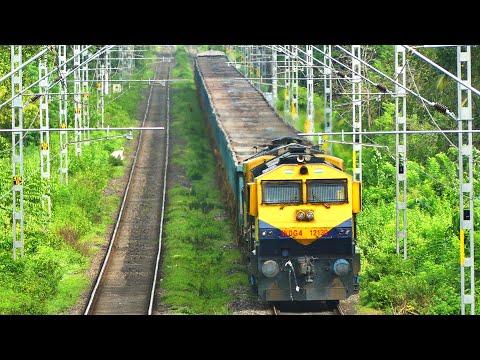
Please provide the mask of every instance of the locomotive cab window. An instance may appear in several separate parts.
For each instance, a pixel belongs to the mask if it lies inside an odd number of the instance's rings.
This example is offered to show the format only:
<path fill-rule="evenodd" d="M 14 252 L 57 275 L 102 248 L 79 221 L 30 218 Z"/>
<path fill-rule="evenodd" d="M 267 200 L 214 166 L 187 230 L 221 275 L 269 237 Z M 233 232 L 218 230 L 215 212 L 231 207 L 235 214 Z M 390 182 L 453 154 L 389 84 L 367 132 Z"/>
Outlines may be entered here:
<path fill-rule="evenodd" d="M 344 203 L 348 201 L 347 183 L 347 179 L 330 179 L 326 180 L 307 180 L 307 199 L 308 203 Z"/>
<path fill-rule="evenodd" d="M 300 204 L 302 201 L 302 181 L 262 181 L 262 204 Z"/>

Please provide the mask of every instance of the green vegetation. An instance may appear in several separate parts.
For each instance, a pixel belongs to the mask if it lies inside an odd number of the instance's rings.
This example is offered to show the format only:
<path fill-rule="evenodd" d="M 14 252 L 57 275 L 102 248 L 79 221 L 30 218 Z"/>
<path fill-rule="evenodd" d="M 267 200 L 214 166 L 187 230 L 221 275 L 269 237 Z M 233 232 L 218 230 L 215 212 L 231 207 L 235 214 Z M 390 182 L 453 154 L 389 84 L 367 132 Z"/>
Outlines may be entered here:
<path fill-rule="evenodd" d="M 83 143 L 81 156 L 75 156 L 75 145 L 69 145 L 69 181 L 68 186 L 59 182 L 59 143 L 58 132 L 50 136 L 51 176 L 50 194 L 52 203 L 52 213 L 50 219 L 41 204 L 41 197 L 48 187 L 40 178 L 39 134 L 28 133 L 24 140 L 25 257 L 12 260 L 12 182 L 11 177 L 10 136 L 1 136 L 0 171 L 4 175 L 0 180 L 0 314 L 64 314 L 77 302 L 79 294 L 90 285 L 86 274 L 91 261 L 105 241 L 108 225 L 114 222 L 113 216 L 118 208 L 120 197 L 103 193 L 110 179 L 121 176 L 125 169 L 123 164 L 109 160 L 111 152 L 124 145 L 124 138 L 111 139 L 107 141 L 94 141 L 87 145 Z M 135 126 L 139 101 L 144 97 L 141 87 L 132 87 L 125 90 L 120 97 L 116 93 L 105 98 L 105 124 L 112 126 Z M 38 127 L 38 102 L 28 105 L 24 110 L 24 126 Z M 4 46 L 0 48 L 0 73 L 8 73 L 10 47 Z M 133 70 L 134 78 L 147 78 L 152 76 L 153 70 L 138 62 Z M 8 106 L 0 109 L 0 126 L 11 127 L 11 111 Z M 52 101 L 50 109 L 51 126 L 58 127 L 58 102 Z M 32 64 L 24 72 L 25 83 L 37 77 L 36 65 Z M 9 98 L 10 81 L 0 84 L 0 102 Z M 100 117 L 91 107 L 91 124 L 95 124 Z M 38 47 L 26 47 L 24 57 L 30 57 Z M 69 102 L 68 109 L 69 124 L 73 122 L 73 105 Z M 104 137 L 106 133 L 92 132 L 91 139 Z M 95 91 L 91 91 L 90 104 L 96 104 Z M 33 93 L 39 89 L 32 88 Z"/>
<path fill-rule="evenodd" d="M 162 286 L 165 292 L 161 300 L 176 314 L 228 314 L 227 304 L 233 298 L 229 292 L 240 285 L 248 285 L 240 252 L 235 248 L 236 237 L 229 220 L 229 211 L 216 180 L 214 155 L 211 151 L 198 100 L 188 55 L 183 47 L 177 47 L 176 64 L 171 78 L 185 77 L 191 81 L 172 84 L 172 114 L 171 133 L 176 139 L 171 156 L 170 173 L 182 179 L 168 192 L 168 206 L 166 210 L 166 219 L 163 261 L 163 279 Z"/>
<path fill-rule="evenodd" d="M 202 45 L 198 46 L 198 51 L 200 52 L 210 50 L 225 51 L 225 46 L 223 45 Z"/>
<path fill-rule="evenodd" d="M 413 311 L 423 314 L 460 314 L 460 283 L 457 137 L 430 134 L 409 136 L 407 143 L 408 162 L 407 178 L 408 258 L 405 262 L 396 252 L 395 179 L 395 138 L 391 136 L 364 136 L 362 142 L 383 144 L 390 148 L 363 148 L 363 211 L 358 217 L 358 248 L 362 256 L 360 313 L 369 313 L 371 307 L 389 314 L 402 314 Z M 90 284 L 86 274 L 93 258 L 105 241 L 105 235 L 120 202 L 120 197 L 104 192 L 110 180 L 124 175 L 125 166 L 108 155 L 125 144 L 123 138 L 92 142 L 82 146 L 82 156 L 75 156 L 75 145 L 69 145 L 69 185 L 59 182 L 59 141 L 57 132 L 50 137 L 52 217 L 42 207 L 42 195 L 49 189 L 40 176 L 39 133 L 27 133 L 24 138 L 25 258 L 12 259 L 12 189 L 11 168 L 11 134 L 1 133 L 0 138 L 0 172 L 6 176 L 0 177 L 0 314 L 66 314 Z M 173 78 L 184 77 L 191 81 L 172 84 L 172 132 L 177 140 L 173 145 L 170 173 L 178 173 L 180 180 L 169 192 L 164 244 L 165 254 L 163 266 L 163 302 L 174 312 L 180 314 L 227 314 L 231 290 L 241 285 L 248 286 L 240 254 L 235 245 L 235 232 L 228 226 L 229 212 L 215 179 L 215 160 L 210 150 L 186 50 L 179 46 Z M 408 84 L 425 98 L 446 105 L 452 112 L 457 110 L 456 83 L 408 53 Z M 105 125 L 130 127 L 136 123 L 138 104 L 144 94 L 141 87 L 131 86 L 120 96 L 113 94 L 106 98 Z M 391 130 L 395 129 L 394 98 L 384 95 L 372 96 L 363 103 L 363 128 L 369 130 Z M 409 130 L 455 129 L 457 125 L 450 117 L 432 111 L 433 121 L 420 101 L 409 96 L 407 102 L 407 122 Z M 351 99 L 344 95 L 339 83 L 334 83 L 333 131 L 351 130 Z M 370 45 L 365 47 L 364 59 L 393 78 L 393 46 Z M 421 50 L 430 58 L 451 72 L 456 73 L 455 48 Z M 305 131 L 306 89 L 300 85 L 298 121 L 285 116 L 300 132 Z M 24 107 L 24 127 L 39 128 L 39 101 Z M 315 94 L 315 131 L 324 129 L 322 89 Z M 347 172 L 352 168 L 351 145 L 333 144 L 333 153 L 346 161 Z M 0 46 L 0 75 L 10 72 L 10 46 Z M 36 60 L 23 69 L 24 84 L 29 84 L 39 77 Z M 472 50 L 472 84 L 478 83 L 480 76 L 475 66 L 480 63 L 480 48 L 475 46 Z M 133 78 L 151 78 L 154 70 L 137 61 Z M 5 105 L 0 111 L 0 128 L 11 128 L 11 108 Z M 10 99 L 11 86 L 9 78 L 0 84 L 0 103 Z M 58 102 L 53 98 L 50 107 L 50 125 L 58 128 Z M 479 97 L 473 96 L 474 128 L 479 128 L 480 110 Z M 474 135 L 474 174 L 479 172 L 479 137 Z M 392 83 L 370 72 L 368 78 L 393 90 Z M 40 50 L 40 46 L 24 46 L 24 61 Z M 285 115 L 281 82 L 276 107 L 279 113 Z M 479 199 L 475 199 L 475 228 L 480 229 Z M 197 50 L 225 50 L 221 45 L 200 45 Z M 92 105 L 90 124 L 97 124 L 100 116 Z M 24 93 L 24 102 L 38 92 L 37 86 Z M 69 126 L 73 124 L 73 102 L 68 103 Z M 476 244 L 474 260 L 478 274 L 480 248 Z M 96 104 L 96 91 L 91 91 L 89 104 Z M 476 194 L 480 193 L 478 177 L 472 183 Z M 49 65 L 54 63 L 54 51 L 47 53 Z M 379 92 L 363 82 L 363 91 Z M 104 133 L 92 131 L 91 138 L 104 137 Z M 333 48 L 333 55 L 338 57 L 338 50 Z M 478 294 L 480 277 L 476 276 Z M 73 85 L 69 84 L 68 92 L 73 92 Z M 67 58 L 73 56 L 69 47 Z"/>

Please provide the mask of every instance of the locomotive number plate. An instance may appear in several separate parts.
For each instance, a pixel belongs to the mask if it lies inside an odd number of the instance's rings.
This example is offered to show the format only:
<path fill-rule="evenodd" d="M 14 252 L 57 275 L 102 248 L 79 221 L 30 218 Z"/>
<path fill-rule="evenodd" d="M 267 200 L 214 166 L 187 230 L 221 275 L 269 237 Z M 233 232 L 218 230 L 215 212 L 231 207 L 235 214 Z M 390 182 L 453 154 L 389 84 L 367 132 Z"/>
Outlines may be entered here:
<path fill-rule="evenodd" d="M 315 238 L 315 239 L 323 236 L 327 234 L 330 229 L 328 228 L 289 228 L 287 229 L 282 229 L 282 237 L 302 238 L 309 239 Z"/>

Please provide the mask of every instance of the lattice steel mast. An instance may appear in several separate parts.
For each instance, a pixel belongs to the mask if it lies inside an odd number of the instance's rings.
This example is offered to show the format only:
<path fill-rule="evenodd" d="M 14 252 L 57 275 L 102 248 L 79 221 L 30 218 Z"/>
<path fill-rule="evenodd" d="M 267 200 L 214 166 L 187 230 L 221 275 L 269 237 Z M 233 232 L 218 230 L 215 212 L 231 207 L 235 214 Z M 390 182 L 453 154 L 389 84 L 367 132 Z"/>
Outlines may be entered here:
<path fill-rule="evenodd" d="M 276 49 L 272 49 L 272 101 L 273 105 L 275 105 L 278 99 L 278 82 L 277 78 L 278 74 L 277 67 L 277 51 Z"/>
<path fill-rule="evenodd" d="M 81 98 L 81 78 L 80 65 L 81 61 L 80 56 L 80 45 L 73 45 L 74 63 L 74 101 L 75 105 L 74 124 L 76 130 L 75 133 L 75 152 L 78 157 L 81 153 L 81 143 L 82 135 L 80 130 L 79 130 L 82 126 L 82 118 L 81 109 L 82 105 Z"/>
<path fill-rule="evenodd" d="M 352 109 L 353 113 L 352 122 L 354 135 L 352 137 L 353 146 L 352 157 L 352 163 L 353 181 L 362 182 L 362 135 L 357 133 L 362 133 L 362 111 L 361 100 L 362 96 L 361 92 L 362 90 L 361 77 L 357 74 L 361 74 L 361 62 L 357 59 L 361 59 L 361 45 L 352 45 L 352 54 L 356 57 L 352 57 L 352 100 L 353 104 Z"/>
<path fill-rule="evenodd" d="M 105 78 L 104 74 L 105 74 L 104 56 L 102 55 L 97 58 L 96 63 L 96 72 L 97 82 L 96 87 L 97 91 L 96 102 L 96 109 L 98 114 L 100 114 L 100 125 L 103 129 L 104 125 L 104 94 Z M 98 119 L 97 121 L 97 127 L 99 126 Z"/>
<path fill-rule="evenodd" d="M 284 74 L 285 78 L 284 103 L 284 112 L 285 114 L 289 114 L 291 106 L 291 85 L 290 60 L 290 56 L 288 55 L 290 51 L 290 47 L 289 45 L 285 45 L 284 47 L 286 51 L 285 50 L 284 59 L 284 65 L 285 69 Z"/>
<path fill-rule="evenodd" d="M 331 133 L 333 124 L 332 123 L 332 74 L 331 45 L 324 45 L 324 61 L 323 74 L 325 78 L 324 83 L 324 131 L 327 133 Z M 325 146 L 324 144 L 324 148 L 328 154 L 332 155 L 332 143 L 327 141 Z"/>
<path fill-rule="evenodd" d="M 24 198 L 23 179 L 24 175 L 23 156 L 23 135 L 21 131 L 17 132 L 12 132 L 12 168 L 13 186 L 12 190 L 13 208 L 13 256 L 16 260 L 18 249 L 20 252 L 20 256 L 24 258 Z M 21 94 L 23 89 L 22 78 L 22 71 L 21 69 L 14 73 L 11 78 L 12 98 L 12 130 L 23 130 L 23 98 Z M 11 45 L 11 67 L 12 71 L 18 68 L 22 65 L 22 45 Z"/>
<path fill-rule="evenodd" d="M 104 80 L 104 88 L 103 90 L 105 95 L 109 95 L 110 91 L 110 71 L 111 67 L 110 56 L 110 50 L 105 51 L 104 60 L 105 65 Z"/>
<path fill-rule="evenodd" d="M 293 120 L 296 121 L 298 118 L 298 49 L 297 45 L 291 45 L 291 50 L 292 54 L 291 61 L 292 70 L 291 75 L 292 75 L 291 88 L 291 110 L 290 112 Z"/>
<path fill-rule="evenodd" d="M 399 45 L 395 45 L 395 80 L 404 87 L 395 85 L 395 117 L 396 131 L 402 131 L 402 134 L 396 133 L 396 253 L 400 255 L 400 243 L 403 238 L 403 260 L 407 259 L 407 175 L 407 154 L 406 125 L 406 57 L 405 48 Z"/>
<path fill-rule="evenodd" d="M 90 124 L 89 103 L 89 62 L 85 62 L 82 66 L 81 70 L 82 80 L 82 126 L 88 128 L 89 128 Z M 89 57 L 88 51 L 84 51 L 82 54 L 82 63 Z M 90 139 L 90 131 L 83 131 L 83 139 Z M 87 46 L 83 45 L 81 50 L 85 50 Z M 88 145 L 88 141 L 84 144 Z"/>
<path fill-rule="evenodd" d="M 58 45 L 58 60 L 60 75 L 62 78 L 59 88 L 60 97 L 59 100 L 59 127 L 65 129 L 68 127 L 67 106 L 67 93 L 68 91 L 66 79 L 66 45 Z M 60 182 L 68 185 L 68 150 L 67 146 L 68 140 L 68 131 L 61 131 L 59 135 L 60 147 Z"/>
<path fill-rule="evenodd" d="M 313 68 L 313 49 L 312 45 L 306 45 L 306 58 L 307 66 L 306 70 L 307 74 L 307 102 L 305 128 L 306 132 L 315 132 L 314 125 L 314 91 Z M 312 136 L 310 140 L 314 140 Z"/>
<path fill-rule="evenodd" d="M 458 103 L 458 129 L 462 130 L 466 124 L 469 131 L 466 135 L 460 131 L 458 135 L 459 147 L 459 193 L 460 215 L 460 258 L 461 280 L 461 315 L 465 314 L 466 305 L 470 305 L 470 314 L 475 315 L 475 291 L 474 246 L 474 198 L 473 175 L 473 137 L 472 132 L 473 127 L 472 104 L 472 91 L 468 89 L 465 85 L 458 83 L 458 93 L 457 97 Z M 461 79 L 466 85 L 471 86 L 471 46 L 457 46 L 457 77 Z M 465 237 L 469 240 L 465 243 Z"/>
<path fill-rule="evenodd" d="M 45 189 L 42 195 L 42 209 L 49 217 L 51 214 L 51 203 L 50 190 L 51 186 L 50 181 L 50 145 L 49 120 L 48 87 L 48 77 L 45 77 L 48 72 L 47 59 L 45 55 L 44 59 L 40 60 L 38 69 L 40 82 L 39 84 L 40 104 L 40 157 L 42 186 Z"/>

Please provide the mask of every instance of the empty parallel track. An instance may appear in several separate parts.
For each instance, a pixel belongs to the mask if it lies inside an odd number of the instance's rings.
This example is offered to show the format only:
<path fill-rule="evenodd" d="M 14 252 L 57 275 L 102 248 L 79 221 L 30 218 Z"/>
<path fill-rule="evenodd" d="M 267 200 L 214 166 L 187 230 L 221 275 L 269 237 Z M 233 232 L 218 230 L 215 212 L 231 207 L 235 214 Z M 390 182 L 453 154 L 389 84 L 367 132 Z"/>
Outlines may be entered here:
<path fill-rule="evenodd" d="M 146 108 L 141 126 L 163 126 L 166 130 L 144 131 L 140 132 L 127 185 L 118 217 L 108 250 L 95 284 L 90 295 L 84 314 L 97 315 L 141 315 L 152 314 L 155 299 L 154 297 L 160 259 L 168 157 L 169 87 L 169 81 L 163 86 L 150 86 Z M 169 79 L 171 62 L 158 62 L 156 66 L 156 79 Z M 172 54 L 159 54 L 163 56 Z"/>

